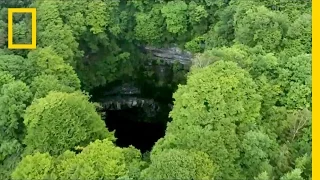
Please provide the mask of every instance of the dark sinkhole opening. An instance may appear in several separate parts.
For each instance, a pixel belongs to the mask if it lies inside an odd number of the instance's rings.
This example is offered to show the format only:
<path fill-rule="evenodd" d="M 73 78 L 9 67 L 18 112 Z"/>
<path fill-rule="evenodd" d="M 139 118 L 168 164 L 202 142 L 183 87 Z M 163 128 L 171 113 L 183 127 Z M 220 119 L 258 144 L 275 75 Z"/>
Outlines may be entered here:
<path fill-rule="evenodd" d="M 131 145 L 138 149 L 143 153 L 151 151 L 156 142 L 161 138 L 164 137 L 167 123 L 172 120 L 168 117 L 173 105 L 173 100 L 172 96 L 179 84 L 184 84 L 185 80 L 185 75 L 188 70 L 181 65 L 166 64 L 148 63 L 136 71 L 136 76 L 129 77 L 109 83 L 104 86 L 93 88 L 90 93 L 92 96 L 91 100 L 100 103 L 102 107 L 102 112 L 104 120 L 109 131 L 114 131 L 117 139 L 115 143 L 120 147 L 127 147 Z"/>
<path fill-rule="evenodd" d="M 106 110 L 106 116 L 105 120 L 107 128 L 111 131 L 115 131 L 115 137 L 117 138 L 116 145 L 120 147 L 127 147 L 131 145 L 138 149 L 143 153 L 151 150 L 154 145 L 158 139 L 162 138 L 165 134 L 166 122 L 152 122 L 152 120 L 145 120 L 144 114 L 144 110 L 141 108 L 134 107 L 136 108 L 132 108 L 120 110 Z"/>
<path fill-rule="evenodd" d="M 150 151 L 157 141 L 165 135 L 166 126 L 170 119 L 168 116 L 172 106 L 172 96 L 173 90 L 166 88 L 152 87 L 151 85 L 147 84 L 138 85 L 133 83 L 122 83 L 124 82 L 97 88 L 93 91 L 91 91 L 92 96 L 91 100 L 99 103 L 103 107 L 98 110 L 102 113 L 102 117 L 109 131 L 114 131 L 117 139 L 115 143 L 120 147 L 128 147 L 131 145 L 138 149 L 143 153 Z"/>

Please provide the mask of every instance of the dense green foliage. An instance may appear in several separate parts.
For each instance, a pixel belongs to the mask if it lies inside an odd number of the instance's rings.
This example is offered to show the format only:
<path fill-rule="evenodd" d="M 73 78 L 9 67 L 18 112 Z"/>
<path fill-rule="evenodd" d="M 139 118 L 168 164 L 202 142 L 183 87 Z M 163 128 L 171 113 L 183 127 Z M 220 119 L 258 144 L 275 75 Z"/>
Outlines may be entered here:
<path fill-rule="evenodd" d="M 33 151 L 48 152 L 51 154 L 56 155 L 85 142 L 87 143 L 95 139 L 107 138 L 107 131 L 101 119 L 95 109 L 94 105 L 89 103 L 87 98 L 83 95 L 79 93 L 70 93 L 50 92 L 45 98 L 37 99 L 26 109 L 24 117 L 24 124 L 26 128 L 26 135 L 24 141 L 26 145 L 26 151 Z"/>
<path fill-rule="evenodd" d="M 0 179 L 6 180 L 81 179 L 127 180 L 146 179 L 249 180 L 311 180 L 311 43 L 311 0 L 298 1 L 286 0 L 92 0 L 27 0 L 0 1 Z M 113 132 L 109 132 L 86 92 L 98 87 L 124 79 L 132 81 L 150 77 L 141 72 L 149 57 L 141 52 L 141 46 L 168 47 L 177 46 L 193 53 L 192 65 L 185 84 L 180 84 L 173 96 L 175 105 L 169 115 L 173 120 L 167 124 L 166 135 L 157 141 L 149 155 L 143 154 L 134 147 L 122 148 L 115 145 Z M 8 50 L 7 45 L 7 7 L 37 7 L 37 50 Z M 23 14 L 14 14 L 14 43 L 30 43 L 31 35 L 30 25 L 31 17 Z M 176 68 L 173 82 L 177 83 L 184 75 L 180 69 Z"/>

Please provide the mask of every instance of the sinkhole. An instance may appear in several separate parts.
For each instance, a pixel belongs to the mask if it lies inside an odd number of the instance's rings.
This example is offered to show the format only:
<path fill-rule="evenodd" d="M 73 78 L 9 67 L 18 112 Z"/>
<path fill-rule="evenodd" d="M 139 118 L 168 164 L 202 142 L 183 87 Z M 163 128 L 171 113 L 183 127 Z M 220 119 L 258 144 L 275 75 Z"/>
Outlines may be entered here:
<path fill-rule="evenodd" d="M 149 85 L 137 86 L 124 83 L 119 83 L 97 88 L 89 94 L 93 95 L 90 99 L 94 102 L 98 102 L 102 107 L 99 111 L 101 112 L 103 120 L 105 121 L 106 127 L 109 131 L 114 131 L 116 139 L 115 144 L 120 147 L 128 147 L 131 145 L 138 149 L 143 153 L 150 151 L 156 142 L 165 135 L 166 126 L 170 119 L 168 116 L 171 109 L 173 91 L 171 91 L 165 88 L 153 88 Z M 148 87 L 145 89 L 142 87 Z"/>
<path fill-rule="evenodd" d="M 120 110 L 107 110 L 105 115 L 105 119 L 106 125 L 109 131 L 115 131 L 115 137 L 117 138 L 116 145 L 120 147 L 127 147 L 131 145 L 138 149 L 143 153 L 151 150 L 157 140 L 161 138 L 165 135 L 166 123 L 165 121 L 155 121 L 155 119 L 146 119 L 144 111 L 142 108 L 134 107 L 136 108 L 132 108 Z"/>
<path fill-rule="evenodd" d="M 178 87 L 178 84 L 185 84 L 186 72 L 188 71 L 177 65 L 175 66 L 171 64 L 164 65 L 154 64 L 150 65 L 149 64 L 143 66 L 135 72 L 137 76 L 124 78 L 120 80 L 115 81 L 104 86 L 94 88 L 91 92 L 92 97 L 92 101 L 100 103 L 102 106 L 103 118 L 109 131 L 114 131 L 117 139 L 115 143 L 120 147 L 127 147 L 131 145 L 138 149 L 143 153 L 150 151 L 156 142 L 165 135 L 167 123 L 172 120 L 168 117 L 173 105 L 173 94 Z M 164 71 L 159 71 L 160 68 Z"/>

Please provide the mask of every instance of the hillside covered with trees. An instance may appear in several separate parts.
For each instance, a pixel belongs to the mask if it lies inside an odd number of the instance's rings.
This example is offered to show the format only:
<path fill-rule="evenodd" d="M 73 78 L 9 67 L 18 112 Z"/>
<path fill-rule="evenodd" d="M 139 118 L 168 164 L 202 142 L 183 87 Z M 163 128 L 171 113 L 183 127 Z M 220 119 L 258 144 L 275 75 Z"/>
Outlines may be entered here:
<path fill-rule="evenodd" d="M 7 180 L 182 180 L 311 180 L 311 97 L 311 0 L 1 0 L 0 5 L 0 179 Z M 8 8 L 37 8 L 37 48 L 33 50 L 13 50 L 7 48 L 8 22 Z M 31 43 L 31 15 L 18 13 L 13 16 L 14 43 Z"/>

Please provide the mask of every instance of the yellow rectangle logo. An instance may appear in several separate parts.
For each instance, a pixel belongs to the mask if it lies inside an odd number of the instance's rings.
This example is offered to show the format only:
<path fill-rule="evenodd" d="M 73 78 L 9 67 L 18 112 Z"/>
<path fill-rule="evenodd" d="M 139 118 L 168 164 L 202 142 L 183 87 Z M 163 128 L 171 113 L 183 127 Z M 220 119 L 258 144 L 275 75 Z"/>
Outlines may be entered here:
<path fill-rule="evenodd" d="M 36 8 L 8 8 L 8 49 L 36 49 Z M 31 13 L 32 17 L 32 40 L 31 44 L 13 44 L 13 13 Z"/>

